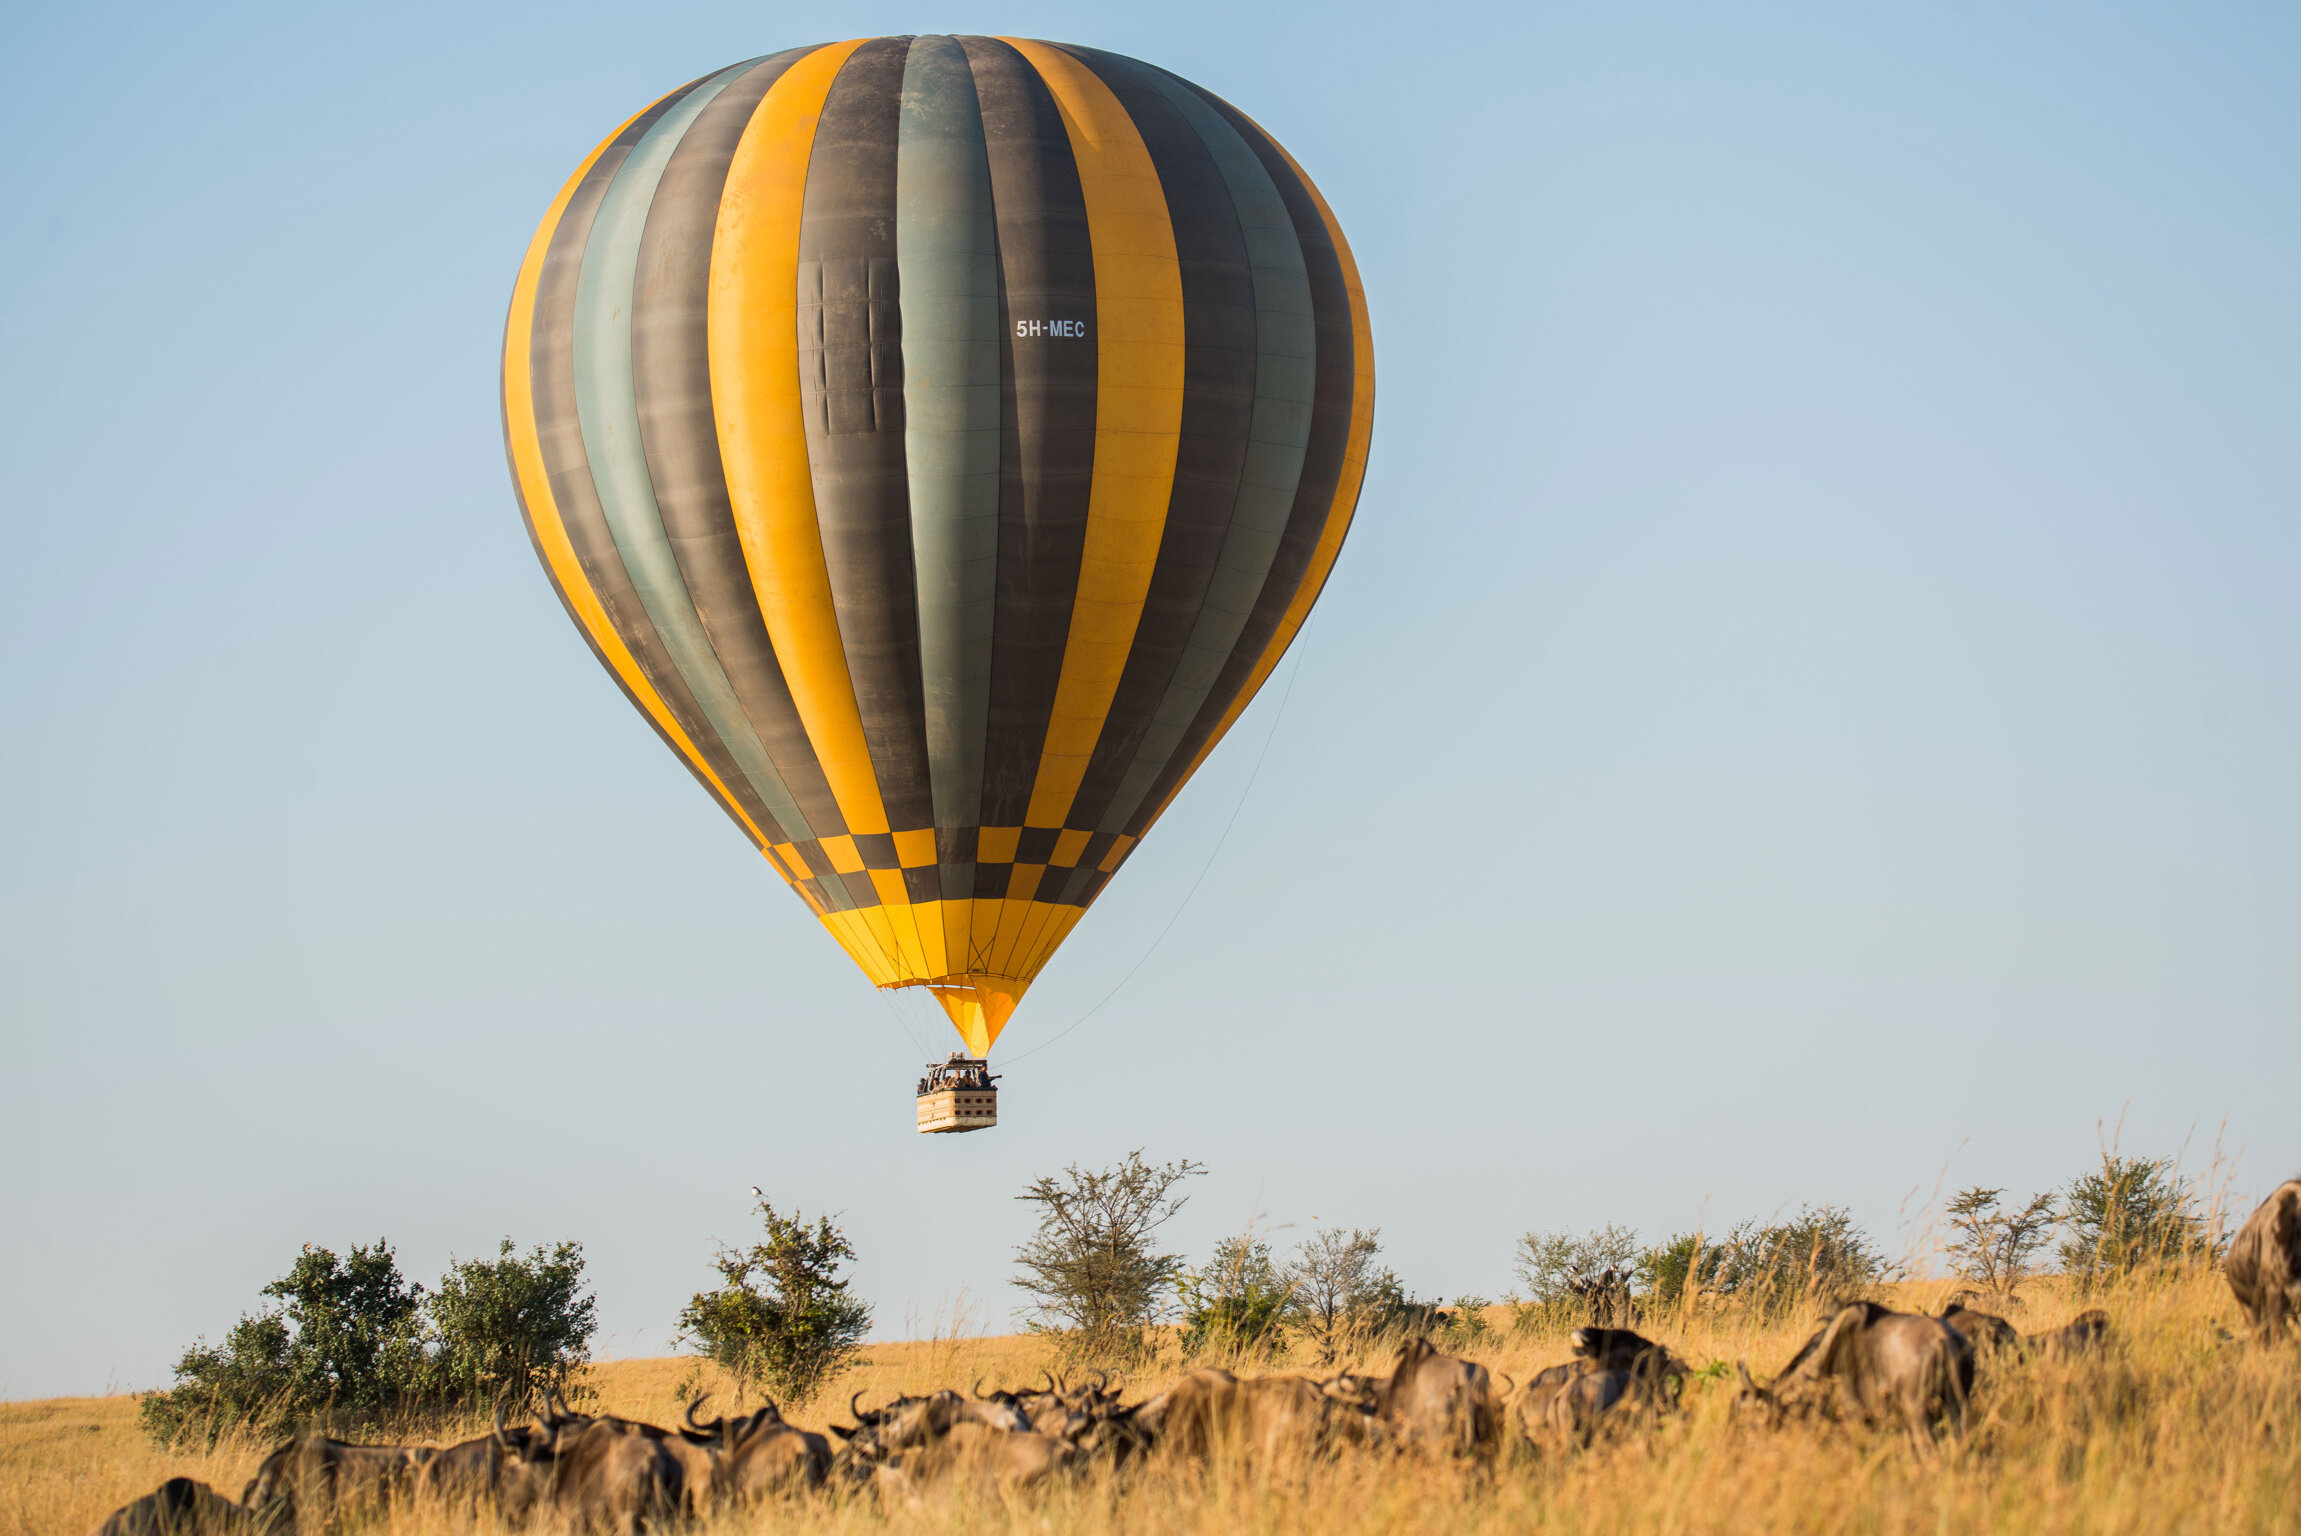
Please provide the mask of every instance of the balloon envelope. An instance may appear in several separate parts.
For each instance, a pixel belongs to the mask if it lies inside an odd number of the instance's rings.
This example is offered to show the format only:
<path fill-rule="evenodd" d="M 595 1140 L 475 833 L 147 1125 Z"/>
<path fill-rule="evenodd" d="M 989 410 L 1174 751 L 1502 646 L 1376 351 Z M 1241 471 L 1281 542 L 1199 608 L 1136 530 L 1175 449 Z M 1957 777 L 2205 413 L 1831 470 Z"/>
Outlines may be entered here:
<path fill-rule="evenodd" d="M 1054 949 L 1261 685 L 1300 628 L 1337 555 L 1358 495 L 1372 419 L 1373 369 L 1363 297 L 1344 235 L 1309 179 L 1268 135 L 1224 101 L 1155 67 L 1090 49 L 1017 39 L 922 36 L 805 47 L 731 66 L 671 93 L 622 125 L 583 162 L 550 208 L 522 263 L 508 318 L 502 382 L 507 448 L 531 538 L 571 617 L 632 702 L 877 986 L 928 986 L 981 1055 Z"/>

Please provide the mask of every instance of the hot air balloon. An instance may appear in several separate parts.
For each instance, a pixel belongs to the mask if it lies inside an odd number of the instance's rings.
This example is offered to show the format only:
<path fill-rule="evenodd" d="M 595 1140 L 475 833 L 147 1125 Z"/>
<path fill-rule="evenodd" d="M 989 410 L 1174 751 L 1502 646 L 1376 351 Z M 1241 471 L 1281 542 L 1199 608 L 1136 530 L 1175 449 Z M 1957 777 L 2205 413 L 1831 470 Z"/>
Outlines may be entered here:
<path fill-rule="evenodd" d="M 510 305 L 502 369 L 506 449 L 531 540 L 571 618 L 628 698 L 877 987 L 929 989 L 979 1064 L 1047 959 L 1261 686 L 1302 626 L 1336 559 L 1359 493 L 1372 419 L 1373 369 L 1365 304 L 1348 244 L 1316 187 L 1272 137 L 1227 102 L 1157 67 L 1089 48 L 1020 39 L 920 35 L 807 46 L 730 66 L 670 93 L 614 130 L 564 184 L 526 252 Z"/>

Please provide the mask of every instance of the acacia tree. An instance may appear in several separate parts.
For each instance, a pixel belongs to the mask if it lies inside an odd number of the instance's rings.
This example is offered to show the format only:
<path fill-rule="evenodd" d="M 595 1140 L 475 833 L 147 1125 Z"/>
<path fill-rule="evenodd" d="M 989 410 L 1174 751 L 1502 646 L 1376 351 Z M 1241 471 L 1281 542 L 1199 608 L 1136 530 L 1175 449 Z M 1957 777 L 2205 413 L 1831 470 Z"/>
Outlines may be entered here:
<path fill-rule="evenodd" d="M 1321 1365 L 1332 1364 L 1351 1341 L 1381 1330 L 1404 1300 L 1401 1285 L 1388 1267 L 1380 1265 L 1380 1230 L 1325 1228 L 1302 1242 L 1285 1272 L 1295 1326 L 1319 1352 Z"/>
<path fill-rule="evenodd" d="M 2018 1210 L 2002 1210 L 2003 1189 L 1976 1187 L 1961 1192 L 1946 1208 L 1953 1236 L 1945 1251 L 1956 1274 L 2010 1300 L 2021 1283 L 2037 1271 L 2036 1259 L 2046 1247 L 2057 1217 L 2055 1196 L 2050 1192 L 2037 1195 Z"/>
<path fill-rule="evenodd" d="M 763 1196 L 758 1203 L 766 1240 L 742 1251 L 722 1247 L 713 1262 L 724 1282 L 718 1290 L 697 1293 L 678 1317 L 684 1336 L 735 1377 L 738 1397 L 752 1381 L 796 1403 L 805 1403 L 855 1359 L 870 1325 L 871 1306 L 847 1292 L 850 1281 L 839 1276 L 841 1265 L 855 1258 L 853 1247 L 827 1215 L 810 1225 L 799 1215 L 781 1216 Z"/>
<path fill-rule="evenodd" d="M 1144 1162 L 1139 1148 L 1114 1167 L 1090 1172 L 1070 1164 L 1061 1176 L 1041 1176 L 1015 1198 L 1039 1207 L 1038 1230 L 1015 1256 L 1023 1273 L 1013 1283 L 1036 1298 L 1031 1325 L 1035 1331 L 1069 1333 L 1081 1352 L 1140 1352 L 1144 1329 L 1157 1320 L 1184 1266 L 1181 1256 L 1153 1251 L 1153 1234 L 1182 1208 L 1188 1198 L 1173 1192 L 1184 1179 L 1205 1173 L 1204 1165 L 1186 1159 L 1154 1166 Z"/>

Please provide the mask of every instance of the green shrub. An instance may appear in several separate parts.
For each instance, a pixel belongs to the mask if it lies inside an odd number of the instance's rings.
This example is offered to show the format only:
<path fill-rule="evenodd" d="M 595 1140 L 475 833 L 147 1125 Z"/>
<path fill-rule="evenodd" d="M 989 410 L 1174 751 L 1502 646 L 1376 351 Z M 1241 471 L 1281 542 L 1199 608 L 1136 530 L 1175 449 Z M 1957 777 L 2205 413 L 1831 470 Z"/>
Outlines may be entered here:
<path fill-rule="evenodd" d="M 306 1244 L 288 1274 L 262 1288 L 280 1306 L 242 1317 L 218 1349 L 196 1342 L 177 1363 L 173 1387 L 142 1396 L 138 1415 L 149 1435 L 166 1445 L 188 1438 L 207 1444 L 236 1429 L 265 1434 L 323 1415 L 340 1420 L 371 1421 L 404 1408 L 418 1390 L 423 1371 L 422 1288 L 402 1278 L 388 1242 L 353 1247 L 348 1257 Z"/>
<path fill-rule="evenodd" d="M 2074 1179 L 2066 1192 L 2065 1239 L 2058 1250 L 2065 1272 L 2087 1288 L 2148 1265 L 2211 1260 L 2219 1250 L 2198 1203 L 2194 1182 L 2179 1173 L 2172 1159 L 2127 1158 L 2105 1149 L 2099 1169 Z"/>
<path fill-rule="evenodd" d="M 1635 1264 L 1640 1289 L 1658 1305 L 1675 1305 L 1690 1294 L 1720 1290 L 1728 1253 L 1727 1248 L 1699 1233 L 1680 1233 L 1639 1254 Z"/>
<path fill-rule="evenodd" d="M 499 1260 L 453 1266 L 435 1294 L 403 1278 L 388 1242 L 353 1247 L 347 1257 L 306 1244 L 288 1274 L 262 1289 L 278 1305 L 241 1317 L 218 1347 L 198 1341 L 180 1357 L 171 1387 L 141 1396 L 139 1421 L 154 1441 L 211 1445 L 231 1432 L 270 1436 L 312 1423 L 350 1431 L 409 1416 L 431 1417 L 483 1407 L 501 1391 L 527 1402 L 547 1386 L 566 1387 L 587 1356 L 596 1302 L 578 1294 L 583 1266 L 580 1246 L 569 1242 L 520 1260 L 506 1239 Z"/>
<path fill-rule="evenodd" d="M 569 1392 L 588 1353 L 588 1344 L 596 1326 L 596 1298 L 582 1293 L 584 1261 L 580 1244 L 564 1241 L 547 1249 L 539 1244 L 523 1259 L 505 1237 L 494 1260 L 473 1260 L 453 1265 L 425 1304 L 434 1340 L 428 1384 L 432 1397 L 451 1406 L 502 1403 L 508 1415 L 541 1408 L 549 1391 Z"/>
<path fill-rule="evenodd" d="M 1266 1352 L 1280 1344 L 1293 1296 L 1290 1279 L 1274 1264 L 1269 1245 L 1248 1233 L 1219 1241 L 1210 1262 L 1203 1270 L 1184 1272 L 1176 1281 L 1183 1326 L 1180 1344 L 1187 1357 L 1208 1353 L 1231 1355 Z"/>
<path fill-rule="evenodd" d="M 1883 1258 L 1843 1206 L 1807 1207 L 1794 1220 L 1762 1226 L 1747 1222 L 1729 1235 L 1715 1290 L 1740 1297 L 1769 1316 L 1813 1305 L 1851 1299 L 1881 1276 L 1884 1268 Z"/>
<path fill-rule="evenodd" d="M 1526 1233 L 1518 1239 L 1515 1271 L 1534 1303 L 1546 1307 L 1579 1306 L 1580 1298 L 1570 1287 L 1568 1275 L 1594 1276 L 1610 1267 L 1623 1270 L 1632 1268 L 1640 1252 L 1635 1231 L 1612 1224 L 1580 1234 L 1565 1230 Z"/>
<path fill-rule="evenodd" d="M 1493 1303 L 1483 1296 L 1464 1295 L 1456 1298 L 1445 1314 L 1436 1341 L 1445 1348 L 1459 1352 L 1474 1348 L 1486 1342 L 1494 1331 L 1485 1313 Z"/>
<path fill-rule="evenodd" d="M 843 1264 L 856 1258 L 851 1244 L 827 1215 L 810 1226 L 800 1215 L 781 1216 L 764 1197 L 757 1203 L 766 1239 L 743 1252 L 722 1247 L 713 1263 L 724 1281 L 720 1289 L 696 1294 L 678 1318 L 685 1337 L 736 1378 L 738 1396 L 752 1382 L 793 1403 L 806 1403 L 854 1361 L 871 1322 L 871 1306 L 848 1292 L 849 1281 L 838 1275 Z"/>

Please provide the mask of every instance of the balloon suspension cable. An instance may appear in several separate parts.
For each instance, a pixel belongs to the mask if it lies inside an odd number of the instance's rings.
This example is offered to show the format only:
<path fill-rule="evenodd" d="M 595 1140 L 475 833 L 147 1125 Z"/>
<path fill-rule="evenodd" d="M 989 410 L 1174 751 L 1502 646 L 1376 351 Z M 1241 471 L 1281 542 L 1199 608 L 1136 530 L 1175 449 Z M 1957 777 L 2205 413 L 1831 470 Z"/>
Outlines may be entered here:
<path fill-rule="evenodd" d="M 910 1042 L 913 1048 L 923 1060 L 928 1056 L 928 1050 L 901 1011 L 889 996 L 886 989 L 874 989 L 886 1007 L 888 1015 Z"/>
<path fill-rule="evenodd" d="M 1055 1044 L 1099 1013 L 1139 972 L 1171 932 L 1205 880 L 1235 826 L 1257 780 L 1283 717 L 1302 666 L 1302 652 L 1297 648 L 1293 666 L 1270 727 L 1246 783 L 1228 821 L 1188 892 L 1167 922 L 1129 971 L 1095 1004 L 1057 1034 L 1005 1062 L 1008 1069 Z M 1294 637 L 1298 648 L 1309 626 L 1308 622 Z"/>

